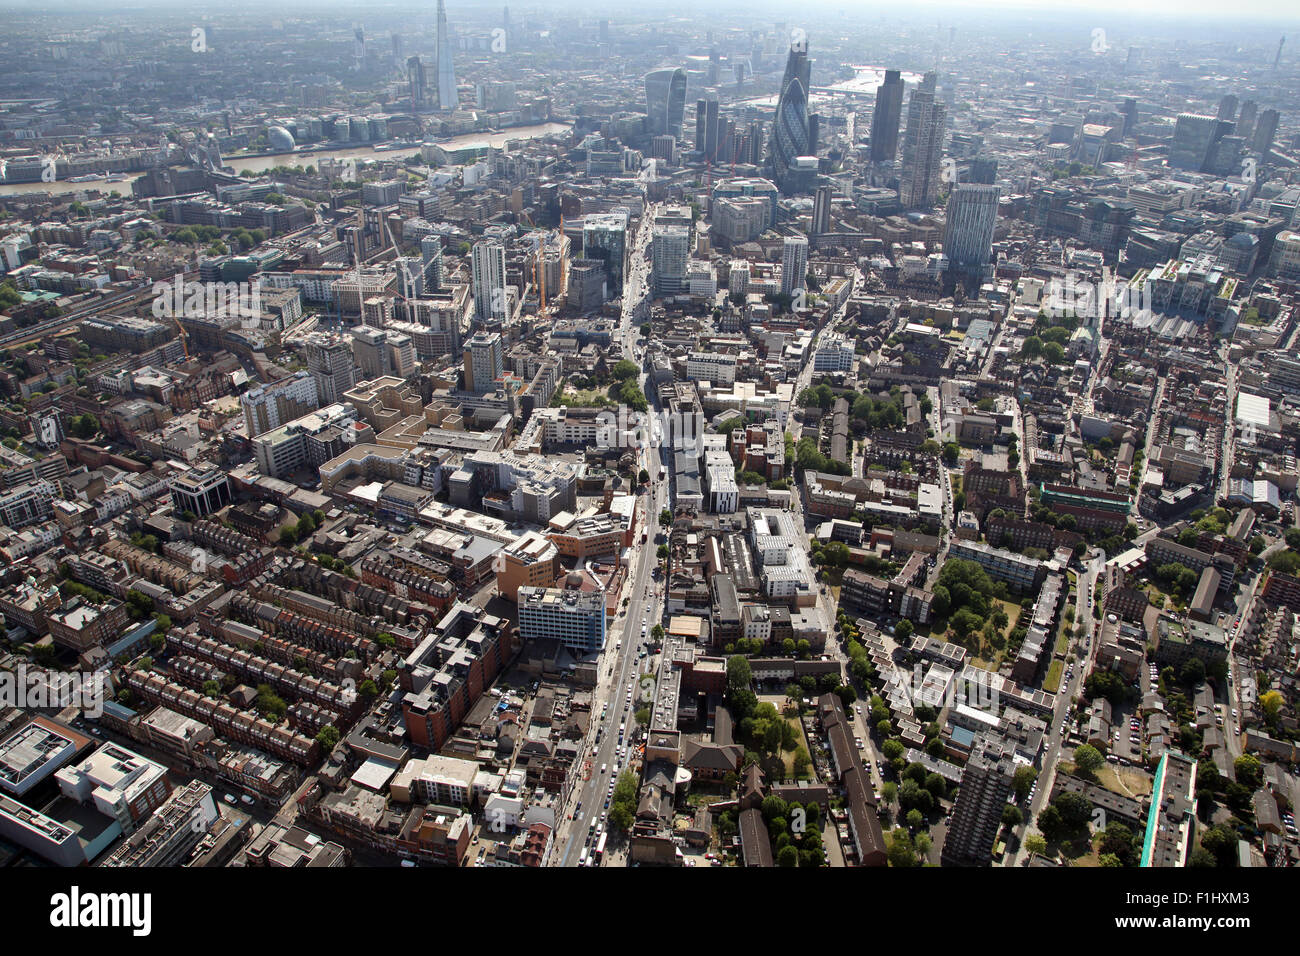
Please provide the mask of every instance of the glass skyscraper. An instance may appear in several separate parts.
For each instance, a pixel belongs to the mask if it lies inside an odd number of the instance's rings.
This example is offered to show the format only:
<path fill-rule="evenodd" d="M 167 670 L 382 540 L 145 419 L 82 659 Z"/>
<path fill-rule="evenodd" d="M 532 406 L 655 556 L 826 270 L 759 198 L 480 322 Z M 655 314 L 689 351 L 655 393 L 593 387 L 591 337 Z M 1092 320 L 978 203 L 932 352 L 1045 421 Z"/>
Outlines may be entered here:
<path fill-rule="evenodd" d="M 650 130 L 651 135 L 671 135 L 681 140 L 687 85 L 687 79 L 684 70 L 678 68 L 657 70 L 649 73 L 644 78 Z"/>
<path fill-rule="evenodd" d="M 783 193 L 799 191 L 800 178 L 796 173 L 796 160 L 800 157 L 816 155 L 817 120 L 808 113 L 808 96 L 811 65 L 806 51 L 792 48 L 789 53 L 769 142 L 768 162 L 774 181 Z"/>

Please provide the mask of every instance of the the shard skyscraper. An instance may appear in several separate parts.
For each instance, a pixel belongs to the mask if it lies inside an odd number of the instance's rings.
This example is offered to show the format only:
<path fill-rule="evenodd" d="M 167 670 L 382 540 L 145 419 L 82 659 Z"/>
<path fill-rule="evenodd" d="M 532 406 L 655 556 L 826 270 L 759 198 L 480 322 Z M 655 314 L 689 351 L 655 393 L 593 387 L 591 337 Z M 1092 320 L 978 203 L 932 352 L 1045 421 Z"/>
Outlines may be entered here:
<path fill-rule="evenodd" d="M 451 40 L 448 30 L 444 0 L 438 0 L 437 11 L 437 90 L 438 110 L 454 110 L 458 104 L 457 86 L 453 60 Z"/>

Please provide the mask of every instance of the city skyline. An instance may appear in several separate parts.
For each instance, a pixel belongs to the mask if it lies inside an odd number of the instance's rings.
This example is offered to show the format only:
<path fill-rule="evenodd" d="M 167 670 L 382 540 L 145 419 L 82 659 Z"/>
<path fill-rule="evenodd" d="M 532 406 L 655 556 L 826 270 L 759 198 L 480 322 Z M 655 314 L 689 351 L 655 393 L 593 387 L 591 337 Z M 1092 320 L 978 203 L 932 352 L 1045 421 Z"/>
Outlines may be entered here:
<path fill-rule="evenodd" d="M 670 869 L 931 869 L 934 884 L 1016 929 L 1262 928 L 1300 860 L 1300 686 L 1300 31 L 1289 5 L 1019 3 L 610 5 L 439 1 L 405 5 L 97 5 L 10 8 L 0 43 L 0 856 L 60 931 L 82 918 L 186 941 L 206 909 L 196 879 L 306 894 L 294 867 L 332 868 L 345 905 L 355 870 L 426 868 L 470 886 L 479 870 Z M 1047 901 L 1073 869 L 1092 869 L 1100 894 L 1076 916 Z M 1214 895 L 1163 896 L 1170 869 L 1214 870 Z M 98 897 L 125 866 L 140 870 L 140 896 Z M 1032 879 L 1034 906 L 1010 907 L 1008 890 Z"/>

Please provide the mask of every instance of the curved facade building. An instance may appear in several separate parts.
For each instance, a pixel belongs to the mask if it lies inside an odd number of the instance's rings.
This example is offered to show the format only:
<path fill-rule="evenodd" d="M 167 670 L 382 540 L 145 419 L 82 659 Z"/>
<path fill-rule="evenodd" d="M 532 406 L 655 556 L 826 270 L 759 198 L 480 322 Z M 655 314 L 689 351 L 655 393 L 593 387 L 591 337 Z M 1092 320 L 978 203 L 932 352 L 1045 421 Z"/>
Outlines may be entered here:
<path fill-rule="evenodd" d="M 687 81 L 684 70 L 676 68 L 652 71 L 644 77 L 650 131 L 652 135 L 671 135 L 681 140 L 686 97 Z"/>
<path fill-rule="evenodd" d="M 270 147 L 277 152 L 291 152 L 295 150 L 296 144 L 292 135 L 285 127 L 276 125 L 269 128 L 267 132 L 267 137 Z"/>
<path fill-rule="evenodd" d="M 783 193 L 798 192 L 805 184 L 797 169 L 799 157 L 816 155 L 817 118 L 809 114 L 808 103 L 811 65 L 806 51 L 790 50 L 778 100 L 768 152 L 768 163 L 774 181 Z"/>

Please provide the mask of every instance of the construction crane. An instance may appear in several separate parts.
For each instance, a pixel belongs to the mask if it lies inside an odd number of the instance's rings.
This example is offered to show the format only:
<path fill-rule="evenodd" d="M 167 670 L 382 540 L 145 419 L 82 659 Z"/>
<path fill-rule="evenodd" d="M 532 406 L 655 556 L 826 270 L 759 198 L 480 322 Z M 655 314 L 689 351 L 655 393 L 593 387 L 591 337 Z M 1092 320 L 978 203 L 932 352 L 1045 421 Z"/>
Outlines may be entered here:
<path fill-rule="evenodd" d="M 179 334 L 179 339 L 182 345 L 187 363 L 191 358 L 187 345 L 188 334 L 175 314 L 172 315 L 173 320 L 177 326 Z"/>

